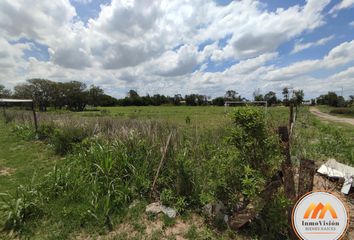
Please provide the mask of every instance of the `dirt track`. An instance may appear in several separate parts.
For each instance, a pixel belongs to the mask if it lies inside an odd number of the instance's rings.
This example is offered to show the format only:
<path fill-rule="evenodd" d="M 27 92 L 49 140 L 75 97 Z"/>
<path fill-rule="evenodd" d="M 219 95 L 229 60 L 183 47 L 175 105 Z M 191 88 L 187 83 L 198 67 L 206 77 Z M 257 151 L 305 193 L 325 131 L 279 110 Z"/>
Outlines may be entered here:
<path fill-rule="evenodd" d="M 326 120 L 334 122 L 345 123 L 349 124 L 354 125 L 354 119 L 348 118 L 344 118 L 331 115 L 321 112 L 321 111 L 314 107 L 310 107 L 310 112 L 320 118 L 324 120 Z"/>

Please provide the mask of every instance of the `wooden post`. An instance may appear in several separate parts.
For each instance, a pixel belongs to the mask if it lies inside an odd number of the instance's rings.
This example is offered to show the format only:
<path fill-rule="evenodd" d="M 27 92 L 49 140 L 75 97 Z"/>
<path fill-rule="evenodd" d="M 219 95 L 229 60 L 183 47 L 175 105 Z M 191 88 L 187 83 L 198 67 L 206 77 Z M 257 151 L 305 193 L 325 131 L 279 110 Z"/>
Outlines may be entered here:
<path fill-rule="evenodd" d="M 37 133 L 38 130 L 38 125 L 37 118 L 34 105 L 34 104 L 33 100 L 31 104 L 33 114 L 35 129 Z"/>
<path fill-rule="evenodd" d="M 290 148 L 290 137 L 288 127 L 284 126 L 282 126 L 278 128 L 278 131 L 281 142 L 282 147 L 284 158 L 285 156 L 284 162 L 283 160 L 281 168 L 282 167 L 284 187 L 284 191 L 285 195 L 290 202 L 291 202 L 287 209 L 288 223 L 290 227 L 292 223 L 292 209 L 296 199 L 296 192 L 294 176 L 293 167 L 291 159 Z M 289 227 L 289 234 L 292 240 L 293 239 L 297 239 L 296 235 L 292 229 L 293 228 Z"/>
<path fill-rule="evenodd" d="M 305 194 L 313 190 L 313 186 L 314 176 L 316 172 L 316 167 L 314 161 L 302 158 L 301 157 L 300 164 L 299 177 L 298 196 L 300 197 Z"/>
<path fill-rule="evenodd" d="M 2 105 L 3 109 L 3 113 L 5 120 L 6 118 L 6 103 L 5 103 Z"/>

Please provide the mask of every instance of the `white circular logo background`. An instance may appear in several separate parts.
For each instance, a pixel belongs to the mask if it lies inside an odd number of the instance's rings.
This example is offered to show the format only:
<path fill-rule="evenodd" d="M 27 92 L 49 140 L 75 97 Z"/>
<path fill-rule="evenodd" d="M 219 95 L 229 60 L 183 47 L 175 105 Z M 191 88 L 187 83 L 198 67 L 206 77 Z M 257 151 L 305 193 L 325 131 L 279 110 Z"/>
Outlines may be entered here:
<path fill-rule="evenodd" d="M 344 235 L 348 225 L 348 213 L 346 208 L 342 201 L 332 194 L 325 192 L 313 192 L 300 199 L 293 209 L 293 227 L 299 237 L 305 240 L 335 240 L 339 239 Z"/>

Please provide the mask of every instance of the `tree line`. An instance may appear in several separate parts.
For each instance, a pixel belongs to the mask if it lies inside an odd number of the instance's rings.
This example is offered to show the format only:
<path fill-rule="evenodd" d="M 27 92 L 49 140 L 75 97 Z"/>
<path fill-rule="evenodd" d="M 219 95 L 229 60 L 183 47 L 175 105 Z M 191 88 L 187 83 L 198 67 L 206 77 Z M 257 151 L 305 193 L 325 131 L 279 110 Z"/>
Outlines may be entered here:
<path fill-rule="evenodd" d="M 213 99 L 208 96 L 200 94 L 190 94 L 186 95 L 176 94 L 172 97 L 159 94 L 140 96 L 136 90 L 130 90 L 124 98 L 117 99 L 104 93 L 104 90 L 97 86 L 93 85 L 87 87 L 85 83 L 77 81 L 63 82 L 57 82 L 45 79 L 29 79 L 24 83 L 16 85 L 12 91 L 0 85 L 0 98 L 18 98 L 33 99 L 40 111 L 46 111 L 50 107 L 57 109 L 67 109 L 73 111 L 83 111 L 88 105 L 93 107 L 102 106 L 150 106 L 171 105 L 180 106 L 178 105 L 199 106 L 207 105 L 224 106 L 226 101 L 246 102 L 251 101 L 266 101 L 269 106 L 282 104 L 285 105 L 300 105 L 304 100 L 304 94 L 303 90 L 291 90 L 285 87 L 282 92 L 282 99 L 279 98 L 275 92 L 271 91 L 263 95 L 260 90 L 254 91 L 252 100 L 246 99 L 234 90 L 227 90 L 224 95 Z M 333 92 L 328 92 L 328 94 L 322 95 L 315 99 L 312 99 L 312 104 L 323 104 L 338 107 L 353 104 L 354 99 L 354 95 L 350 96 L 349 102 L 342 97 Z"/>
<path fill-rule="evenodd" d="M 88 88 L 84 83 L 78 81 L 62 82 L 56 82 L 44 79 L 29 79 L 24 83 L 15 86 L 13 92 L 3 87 L 5 86 L 0 86 L 0 97 L 7 97 L 23 99 L 32 99 L 40 111 L 47 111 L 48 106 L 57 109 L 65 108 L 72 111 L 83 111 L 87 105 L 98 106 L 115 106 L 118 100 L 114 98 L 104 93 L 104 92 L 100 87 L 92 85 Z"/>

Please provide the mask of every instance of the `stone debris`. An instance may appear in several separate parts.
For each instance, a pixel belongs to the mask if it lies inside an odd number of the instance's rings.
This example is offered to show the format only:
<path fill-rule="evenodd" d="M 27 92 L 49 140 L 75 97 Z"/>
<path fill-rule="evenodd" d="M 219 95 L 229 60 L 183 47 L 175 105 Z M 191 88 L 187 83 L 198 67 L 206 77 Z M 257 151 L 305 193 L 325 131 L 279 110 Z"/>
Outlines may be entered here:
<path fill-rule="evenodd" d="M 146 208 L 145 212 L 148 214 L 158 214 L 162 212 L 163 213 L 170 218 L 175 218 L 177 214 L 176 210 L 172 209 L 174 208 L 167 207 L 163 205 L 159 202 L 155 202 L 146 206 Z"/>

